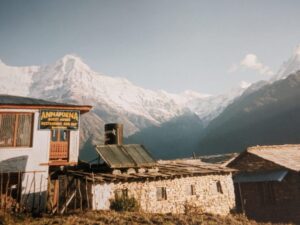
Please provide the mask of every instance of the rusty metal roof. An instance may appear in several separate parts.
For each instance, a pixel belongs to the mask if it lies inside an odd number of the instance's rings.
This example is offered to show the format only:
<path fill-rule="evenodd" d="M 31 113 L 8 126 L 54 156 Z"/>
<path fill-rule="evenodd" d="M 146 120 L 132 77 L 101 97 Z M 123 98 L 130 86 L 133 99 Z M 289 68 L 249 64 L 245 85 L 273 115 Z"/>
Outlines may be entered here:
<path fill-rule="evenodd" d="M 41 99 L 25 97 L 9 95 L 0 94 L 0 108 L 13 108 L 17 106 L 22 106 L 22 108 L 32 108 L 37 109 L 46 108 L 53 109 L 51 108 L 68 109 L 74 109 L 79 110 L 82 112 L 88 112 L 92 107 L 88 105 L 81 105 L 62 103 L 50 101 L 49 101 Z"/>
<path fill-rule="evenodd" d="M 96 150 L 99 154 L 101 157 L 110 168 L 121 168 L 140 167 L 151 166 L 155 165 L 156 162 L 150 154 L 144 147 L 143 145 L 133 144 L 130 144 L 126 145 L 100 145 L 96 146 Z"/>
<path fill-rule="evenodd" d="M 276 164 L 291 170 L 299 172 L 300 170 L 300 145 L 287 144 L 285 145 L 281 145 L 263 146 L 259 146 L 251 147 L 247 149 L 247 152 L 255 155 L 259 157 L 272 162 Z"/>

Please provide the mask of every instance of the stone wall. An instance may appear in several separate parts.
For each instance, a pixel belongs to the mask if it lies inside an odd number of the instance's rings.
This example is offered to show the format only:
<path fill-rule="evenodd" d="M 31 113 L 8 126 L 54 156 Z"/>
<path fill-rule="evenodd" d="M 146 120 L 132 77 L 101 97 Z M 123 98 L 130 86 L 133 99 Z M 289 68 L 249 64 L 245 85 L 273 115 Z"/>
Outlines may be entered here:
<path fill-rule="evenodd" d="M 217 175 L 207 175 L 160 180 L 128 182 L 122 183 L 112 183 L 96 184 L 92 187 L 93 205 L 93 209 L 97 210 L 110 208 L 110 200 L 115 197 L 115 190 L 128 189 L 128 195 L 135 197 L 138 201 L 143 211 L 153 213 L 183 213 L 186 205 L 190 205 L 199 207 L 205 212 L 214 214 L 225 215 L 229 213 L 235 206 L 235 200 L 233 183 L 231 174 L 221 174 Z M 161 187 L 166 188 L 166 199 L 162 200 L 157 200 L 157 188 Z M 189 193 L 190 186 L 194 184 L 194 194 Z"/>

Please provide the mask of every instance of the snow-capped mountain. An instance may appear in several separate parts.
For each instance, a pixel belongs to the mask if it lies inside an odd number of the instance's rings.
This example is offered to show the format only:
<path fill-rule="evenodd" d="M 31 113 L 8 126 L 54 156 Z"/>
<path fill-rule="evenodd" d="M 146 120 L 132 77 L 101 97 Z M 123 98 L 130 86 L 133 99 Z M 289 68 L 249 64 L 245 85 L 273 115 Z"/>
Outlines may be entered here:
<path fill-rule="evenodd" d="M 174 96 L 163 91 L 153 91 L 136 86 L 126 79 L 122 78 L 113 78 L 93 71 L 77 56 L 67 55 L 52 65 L 41 67 L 32 77 L 32 81 L 29 95 L 36 97 L 41 97 L 58 101 L 72 100 L 80 103 L 96 105 L 96 111 L 98 104 L 114 109 L 121 115 L 134 115 L 138 117 L 142 117 L 151 123 L 156 124 L 166 121 L 183 113 L 184 107 L 177 103 Z M 137 124 L 136 127 L 144 127 Z"/>
<path fill-rule="evenodd" d="M 188 91 L 178 94 L 169 93 L 162 90 L 156 91 L 141 88 L 133 84 L 126 79 L 106 76 L 100 73 L 95 72 L 78 57 L 73 55 L 67 55 L 52 64 L 47 66 L 17 67 L 6 66 L 2 61 L 0 64 L 0 74 L 2 82 L 0 83 L 1 93 L 29 96 L 64 102 L 71 101 L 80 103 L 105 106 L 113 109 L 125 115 L 131 114 L 140 117 L 142 117 L 150 123 L 159 124 L 180 115 L 187 110 L 193 111 L 202 119 L 209 118 L 209 120 L 215 117 L 232 99 L 241 94 L 243 88 L 225 95 L 213 96 L 192 91 Z M 136 128 L 144 127 L 136 124 Z M 211 113 L 213 116 L 209 117 Z"/>
<path fill-rule="evenodd" d="M 119 122 L 125 124 L 125 136 L 131 135 L 145 128 L 152 126 L 158 126 L 176 118 L 193 113 L 197 115 L 200 121 L 204 121 L 203 125 L 206 125 L 223 111 L 225 107 L 233 101 L 236 97 L 241 95 L 245 88 L 239 88 L 223 95 L 213 96 L 196 92 L 190 90 L 177 94 L 169 93 L 162 90 L 155 91 L 142 88 L 132 83 L 126 79 L 117 77 L 110 77 L 94 71 L 78 57 L 73 55 L 67 55 L 52 64 L 44 66 L 14 67 L 6 65 L 2 62 L 0 64 L 0 94 L 7 94 L 33 97 L 62 102 L 71 103 L 88 104 L 93 105 L 93 111 L 83 116 L 81 121 L 84 128 L 81 133 L 82 137 L 82 144 L 84 145 L 87 139 L 92 144 L 98 143 L 103 140 L 103 128 L 105 123 L 112 122 Z"/>
<path fill-rule="evenodd" d="M 199 99 L 192 99 L 186 102 L 185 105 L 187 107 L 193 112 L 195 112 L 203 122 L 203 125 L 206 127 L 209 123 L 211 121 L 221 114 L 226 107 L 230 104 L 238 97 L 242 95 L 247 88 L 249 86 L 240 85 L 242 86 L 236 87 L 238 88 L 233 88 L 228 92 L 220 95 L 212 96 L 206 96 L 205 98 Z"/>
<path fill-rule="evenodd" d="M 23 96 L 28 96 L 29 94 L 29 89 L 31 85 L 32 79 L 32 75 L 39 70 L 39 66 L 19 67 L 15 67 L 9 66 L 5 64 L 0 60 L 0 81 L 1 79 L 0 87 L 1 93 L 16 95 Z"/>
<path fill-rule="evenodd" d="M 288 60 L 289 61 L 284 62 L 275 76 L 272 77 L 271 80 L 272 81 L 283 79 L 287 77 L 287 76 L 300 70 L 300 45 L 298 45 L 295 49 L 292 55 Z"/>
<path fill-rule="evenodd" d="M 260 81 L 253 84 L 237 99 L 231 104 L 215 119 L 209 123 L 199 140 L 199 145 L 205 150 L 200 153 L 203 154 L 213 151 L 215 153 L 220 153 L 236 151 L 241 151 L 250 146 L 257 145 L 276 144 L 295 143 L 299 143 L 299 118 L 300 106 L 298 102 L 300 94 L 300 47 L 298 46 L 289 59 L 281 66 L 276 75 L 265 81 Z"/>

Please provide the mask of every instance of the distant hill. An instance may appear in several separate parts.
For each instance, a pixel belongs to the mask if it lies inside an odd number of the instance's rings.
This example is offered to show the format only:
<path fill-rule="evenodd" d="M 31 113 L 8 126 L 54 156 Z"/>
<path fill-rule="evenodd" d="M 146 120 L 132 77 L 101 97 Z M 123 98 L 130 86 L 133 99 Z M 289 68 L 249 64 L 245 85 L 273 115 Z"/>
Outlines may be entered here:
<path fill-rule="evenodd" d="M 170 159 L 174 158 L 191 157 L 194 151 L 199 148 L 199 139 L 195 138 L 195 136 L 199 136 L 204 131 L 204 127 L 202 122 L 196 114 L 188 112 L 184 114 L 160 125 L 161 126 L 152 126 L 142 130 L 129 137 L 124 141 L 127 143 L 140 143 L 144 145 L 152 154 L 156 158 Z"/>
<path fill-rule="evenodd" d="M 256 145 L 280 144 L 289 143 L 300 143 L 300 70 L 284 79 L 282 79 L 266 85 L 254 92 L 246 93 L 236 100 L 223 111 L 216 119 L 212 121 L 206 129 L 204 135 L 199 137 L 201 149 L 197 152 L 202 154 L 219 153 L 238 152 L 243 151 L 246 147 Z"/>

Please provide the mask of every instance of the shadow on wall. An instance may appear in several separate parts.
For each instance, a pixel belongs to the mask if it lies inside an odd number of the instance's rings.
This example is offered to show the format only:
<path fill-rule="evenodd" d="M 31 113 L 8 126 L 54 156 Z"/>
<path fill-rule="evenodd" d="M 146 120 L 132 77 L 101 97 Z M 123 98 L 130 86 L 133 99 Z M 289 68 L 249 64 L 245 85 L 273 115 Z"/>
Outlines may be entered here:
<path fill-rule="evenodd" d="M 0 161 L 0 173 L 3 172 L 17 172 L 21 171 L 21 172 L 25 171 L 28 159 L 28 156 L 26 155 L 22 156 L 15 157 Z"/>
<path fill-rule="evenodd" d="M 28 212 L 37 213 L 42 212 L 46 210 L 47 198 L 47 192 L 45 191 L 38 191 L 34 193 L 27 193 L 23 195 L 20 201 L 20 211 L 24 212 Z"/>
<path fill-rule="evenodd" d="M 0 210 L 9 211 L 14 211 L 39 212 L 44 210 L 45 206 L 46 192 L 47 182 L 47 178 L 44 173 L 32 171 L 26 171 L 26 168 L 28 160 L 28 155 L 20 156 L 0 161 Z"/>

